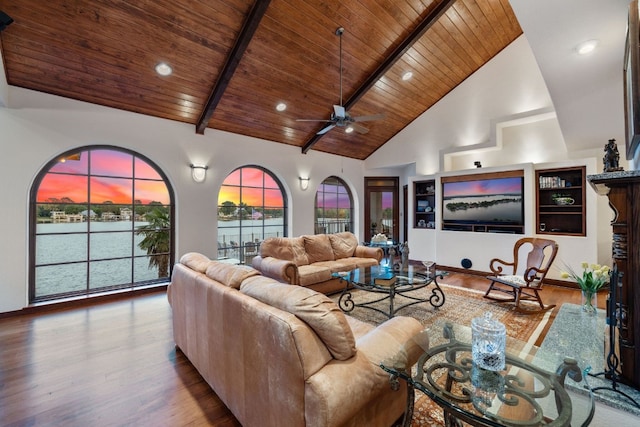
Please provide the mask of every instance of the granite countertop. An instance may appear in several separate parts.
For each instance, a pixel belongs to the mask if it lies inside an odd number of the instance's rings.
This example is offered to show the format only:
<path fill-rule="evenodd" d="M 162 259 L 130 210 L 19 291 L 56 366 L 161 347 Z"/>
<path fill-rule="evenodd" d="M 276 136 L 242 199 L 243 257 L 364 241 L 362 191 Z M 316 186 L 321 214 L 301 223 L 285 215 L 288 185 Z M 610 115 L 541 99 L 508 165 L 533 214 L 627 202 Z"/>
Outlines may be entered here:
<path fill-rule="evenodd" d="M 621 394 L 608 389 L 612 388 L 612 382 L 603 375 L 595 375 L 605 372 L 605 339 L 608 339 L 608 328 L 605 310 L 598 310 L 597 315 L 588 315 L 584 313 L 579 305 L 565 303 L 561 307 L 556 317 L 540 347 L 544 351 L 558 353 L 558 360 L 554 361 L 554 366 L 540 366 L 548 370 L 554 371 L 563 357 L 567 356 L 575 358 L 581 368 L 591 367 L 591 374 L 588 378 L 588 382 L 592 390 L 600 387 L 604 388 L 594 392 L 595 400 L 612 407 L 640 416 L 640 408 L 635 405 Z M 617 383 L 618 390 L 626 394 L 640 404 L 640 390 L 623 384 Z M 571 387 L 568 381 L 567 388 Z M 640 176 L 640 170 L 636 176 Z"/>

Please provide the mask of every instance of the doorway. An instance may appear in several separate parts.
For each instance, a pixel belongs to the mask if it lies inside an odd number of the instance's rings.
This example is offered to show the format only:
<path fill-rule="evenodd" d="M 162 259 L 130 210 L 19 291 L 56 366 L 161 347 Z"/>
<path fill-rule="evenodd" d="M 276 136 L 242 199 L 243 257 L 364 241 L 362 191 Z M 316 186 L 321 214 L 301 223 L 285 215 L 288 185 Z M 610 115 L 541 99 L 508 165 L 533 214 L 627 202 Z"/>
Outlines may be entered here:
<path fill-rule="evenodd" d="M 386 234 L 388 238 L 398 242 L 400 237 L 399 214 L 399 177 L 365 177 L 365 241 L 370 241 L 373 236 L 379 233 Z"/>

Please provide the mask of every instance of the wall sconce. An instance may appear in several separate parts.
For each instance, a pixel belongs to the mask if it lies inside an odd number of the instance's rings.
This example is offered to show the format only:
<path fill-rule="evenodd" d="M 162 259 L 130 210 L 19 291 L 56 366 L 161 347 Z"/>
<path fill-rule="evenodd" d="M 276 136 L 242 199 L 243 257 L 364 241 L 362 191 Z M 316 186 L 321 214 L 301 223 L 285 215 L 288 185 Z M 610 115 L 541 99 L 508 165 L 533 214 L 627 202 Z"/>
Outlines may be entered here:
<path fill-rule="evenodd" d="M 206 172 L 208 168 L 208 166 L 204 165 L 200 165 L 190 164 L 191 169 L 192 173 L 192 178 L 195 182 L 200 183 L 204 182 L 206 178 Z"/>
<path fill-rule="evenodd" d="M 481 168 L 482 166 L 480 161 L 475 161 L 474 164 L 476 167 L 477 168 Z"/>
<path fill-rule="evenodd" d="M 300 186 L 303 191 L 307 190 L 309 185 L 309 182 L 310 178 L 308 177 L 299 177 L 300 182 Z"/>

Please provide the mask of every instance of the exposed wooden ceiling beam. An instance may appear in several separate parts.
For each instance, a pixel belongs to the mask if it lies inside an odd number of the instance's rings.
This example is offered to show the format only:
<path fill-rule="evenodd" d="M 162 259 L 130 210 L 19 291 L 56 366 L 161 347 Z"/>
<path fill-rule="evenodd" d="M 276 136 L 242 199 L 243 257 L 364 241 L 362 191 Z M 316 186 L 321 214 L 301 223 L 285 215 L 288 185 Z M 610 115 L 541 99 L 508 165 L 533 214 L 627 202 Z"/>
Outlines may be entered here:
<path fill-rule="evenodd" d="M 397 47 L 385 60 L 365 81 L 353 94 L 349 99 L 344 102 L 344 106 L 347 111 L 368 91 L 369 91 L 382 76 L 409 50 L 411 46 L 421 38 L 424 34 L 457 0 L 442 0 Z M 313 146 L 324 134 L 320 135 L 316 133 L 302 146 L 302 153 L 306 154 Z"/>
<path fill-rule="evenodd" d="M 203 134 L 216 108 L 224 93 L 242 57 L 270 3 L 271 0 L 256 0 L 244 23 L 238 38 L 231 52 L 214 87 L 196 124 L 196 134 Z"/>

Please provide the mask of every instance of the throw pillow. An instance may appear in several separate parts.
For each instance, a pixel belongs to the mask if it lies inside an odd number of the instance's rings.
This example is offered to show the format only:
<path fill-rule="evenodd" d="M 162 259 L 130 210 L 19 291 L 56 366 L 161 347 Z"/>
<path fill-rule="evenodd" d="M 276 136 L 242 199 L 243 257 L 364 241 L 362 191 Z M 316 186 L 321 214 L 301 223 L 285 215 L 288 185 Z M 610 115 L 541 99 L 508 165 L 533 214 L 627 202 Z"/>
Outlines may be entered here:
<path fill-rule="evenodd" d="M 260 255 L 262 258 L 271 257 L 278 259 L 290 261 L 294 262 L 297 266 L 310 264 L 309 263 L 305 249 L 303 237 L 272 237 L 264 240 L 260 247 Z"/>
<path fill-rule="evenodd" d="M 195 252 L 191 252 L 183 255 L 180 259 L 180 263 L 187 266 L 193 270 L 204 274 L 208 266 L 211 261 L 208 257 L 202 254 Z"/>
<path fill-rule="evenodd" d="M 251 276 L 259 275 L 260 273 L 251 267 L 243 265 L 236 265 L 215 261 L 211 261 L 206 270 L 206 275 L 210 278 L 220 283 L 239 290 L 242 281 Z"/>
<path fill-rule="evenodd" d="M 304 240 L 304 247 L 310 264 L 321 261 L 331 261 L 335 260 L 334 254 L 328 235 L 324 234 L 317 235 L 312 235 L 302 236 Z"/>
<path fill-rule="evenodd" d="M 355 355 L 356 349 L 355 339 L 345 315 L 334 302 L 325 295 L 304 287 L 279 283 L 274 280 L 262 276 L 249 279 L 243 282 L 240 288 L 241 292 L 267 304 L 293 314 L 309 325 L 324 343 L 334 358 L 340 360 L 346 360 Z"/>
<path fill-rule="evenodd" d="M 348 258 L 354 255 L 355 250 L 358 245 L 358 241 L 356 237 L 353 233 L 349 232 L 340 232 L 342 233 L 331 234 L 329 235 L 330 243 L 336 259 Z"/>

